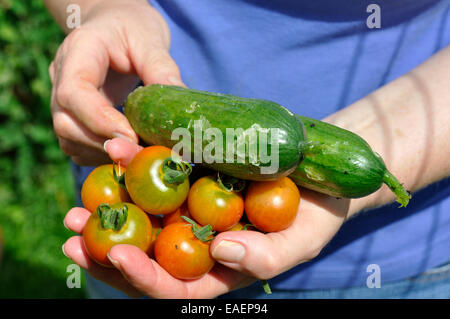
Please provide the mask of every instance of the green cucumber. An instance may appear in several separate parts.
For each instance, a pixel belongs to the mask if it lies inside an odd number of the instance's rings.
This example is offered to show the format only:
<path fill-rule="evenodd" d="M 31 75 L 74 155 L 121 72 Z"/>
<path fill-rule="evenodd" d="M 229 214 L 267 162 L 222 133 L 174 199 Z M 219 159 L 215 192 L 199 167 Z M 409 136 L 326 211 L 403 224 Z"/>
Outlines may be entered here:
<path fill-rule="evenodd" d="M 366 196 L 376 191 L 385 183 L 393 192 L 402 208 L 407 205 L 411 197 L 409 192 L 405 190 L 401 183 L 388 171 L 382 158 L 372 150 L 366 141 L 356 134 L 349 131 L 324 122 L 303 116 L 297 115 L 304 125 L 307 135 L 308 141 L 303 150 L 303 160 L 294 172 L 289 176 L 297 185 L 336 197 L 343 198 L 357 198 Z"/>
<path fill-rule="evenodd" d="M 172 137 L 173 133 L 187 130 L 191 138 L 185 145 L 189 146 L 180 152 L 184 159 L 241 179 L 252 180 L 273 180 L 289 174 L 295 170 L 302 158 L 301 148 L 305 141 L 303 124 L 294 114 L 279 104 L 265 100 L 244 98 L 231 95 L 208 92 L 174 86 L 169 86 L 156 84 L 137 88 L 127 97 L 124 112 L 134 130 L 144 142 L 150 145 L 161 145 L 171 148 L 180 144 L 185 136 Z M 231 137 L 227 136 L 228 129 L 235 129 Z M 210 136 L 209 140 L 204 134 L 209 130 Z M 257 138 L 250 141 L 251 135 Z M 222 152 L 217 151 L 221 145 Z M 269 142 L 264 144 L 264 138 Z M 197 136 L 197 142 L 193 141 Z"/>

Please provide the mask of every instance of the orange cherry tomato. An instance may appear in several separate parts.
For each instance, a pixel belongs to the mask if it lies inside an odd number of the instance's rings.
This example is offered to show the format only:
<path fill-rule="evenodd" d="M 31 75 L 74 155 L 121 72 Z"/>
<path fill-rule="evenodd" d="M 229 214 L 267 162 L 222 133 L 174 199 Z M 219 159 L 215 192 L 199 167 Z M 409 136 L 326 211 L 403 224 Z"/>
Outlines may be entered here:
<path fill-rule="evenodd" d="M 287 228 L 292 224 L 296 217 L 300 201 L 300 193 L 297 186 L 288 177 L 284 177 L 274 181 L 268 181 L 252 182 L 248 187 L 245 199 L 245 213 L 251 224 L 258 229 L 265 232 L 276 232 Z"/>
<path fill-rule="evenodd" d="M 113 170 L 113 164 L 100 165 L 92 171 L 83 183 L 81 191 L 81 199 L 84 207 L 92 213 L 96 211 L 97 207 L 101 204 L 113 204 L 123 202 L 130 202 L 131 200 L 125 188 L 121 186 L 114 177 Z M 127 170 L 122 166 L 114 165 L 117 176 L 124 173 Z"/>
<path fill-rule="evenodd" d="M 257 230 L 249 223 L 250 222 L 240 221 L 230 229 L 227 231 L 232 231 L 249 230 Z"/>
<path fill-rule="evenodd" d="M 194 235 L 199 233 L 199 226 L 190 224 L 186 222 L 177 222 L 164 227 L 157 237 L 155 245 L 155 256 L 158 264 L 174 277 L 180 279 L 196 279 L 201 277 L 210 271 L 216 262 L 211 256 L 209 250 L 210 242 L 205 240 L 210 240 L 212 234 L 207 232 L 204 236 L 199 239 Z"/>
<path fill-rule="evenodd" d="M 185 201 L 177 210 L 171 213 L 164 215 L 162 219 L 162 223 L 163 227 L 165 227 L 172 223 L 179 222 L 185 222 L 185 221 L 182 217 L 182 216 L 186 216 L 187 217 L 192 218 L 189 213 L 187 206 L 187 202 Z"/>
<path fill-rule="evenodd" d="M 201 225 L 211 225 L 212 229 L 220 232 L 228 230 L 238 223 L 242 216 L 244 211 L 244 203 L 243 196 L 238 192 L 227 189 L 216 177 L 211 176 L 207 176 L 201 178 L 194 183 L 189 191 L 188 200 L 188 210 L 193 219 Z"/>
<path fill-rule="evenodd" d="M 159 216 L 152 215 L 148 215 L 152 225 L 152 234 L 150 247 L 148 251 L 148 253 L 149 257 L 154 258 L 154 248 L 157 236 L 158 236 L 163 227 L 162 224 L 162 218 Z"/>
<path fill-rule="evenodd" d="M 151 246 L 152 234 L 152 225 L 147 214 L 134 204 L 128 203 L 117 203 L 110 205 L 106 204 L 100 205 L 97 211 L 91 214 L 83 230 L 82 235 L 85 247 L 90 257 L 99 264 L 108 267 L 113 267 L 107 256 L 107 254 L 114 245 L 121 244 L 130 244 L 135 246 L 147 253 Z"/>
<path fill-rule="evenodd" d="M 190 165 L 183 162 L 175 163 L 171 157 L 172 154 L 169 148 L 162 146 L 149 146 L 140 151 L 132 160 L 127 167 L 127 171 L 125 175 L 125 183 L 129 194 L 134 203 L 148 213 L 155 215 L 171 213 L 181 206 L 186 199 L 189 191 L 189 183 Z"/>

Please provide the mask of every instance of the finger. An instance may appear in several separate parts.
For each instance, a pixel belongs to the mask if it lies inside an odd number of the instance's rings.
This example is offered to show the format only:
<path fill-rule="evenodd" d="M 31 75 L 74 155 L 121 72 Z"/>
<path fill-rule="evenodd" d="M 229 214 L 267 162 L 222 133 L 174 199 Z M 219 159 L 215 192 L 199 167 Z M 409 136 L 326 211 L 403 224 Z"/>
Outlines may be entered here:
<path fill-rule="evenodd" d="M 114 162 L 119 163 L 119 162 L 126 167 L 131 161 L 138 152 L 144 148 L 136 144 L 120 138 L 115 138 L 105 142 L 104 147 L 109 156 Z"/>
<path fill-rule="evenodd" d="M 81 234 L 89 217 L 90 217 L 91 213 L 87 210 L 81 207 L 75 207 L 71 209 L 70 209 L 66 215 L 64 219 L 64 224 L 66 228 L 76 233 Z"/>
<path fill-rule="evenodd" d="M 127 95 L 139 84 L 140 80 L 138 76 L 134 74 L 122 74 L 110 69 L 108 72 L 104 85 L 100 88 L 100 92 L 105 96 L 110 104 L 115 106 L 123 104 L 126 99 Z"/>
<path fill-rule="evenodd" d="M 72 141 L 78 144 L 103 151 L 103 146 L 105 139 L 104 137 L 101 137 L 94 134 L 79 121 L 76 117 L 69 113 L 63 110 L 56 104 L 52 104 L 52 109 L 53 127 L 55 132 L 58 137 L 63 139 Z"/>
<path fill-rule="evenodd" d="M 97 166 L 113 162 L 108 157 L 104 157 L 99 155 L 98 157 L 94 157 L 78 156 L 72 156 L 71 158 L 72 162 L 73 162 L 79 166 Z"/>
<path fill-rule="evenodd" d="M 143 295 L 140 292 L 130 285 L 120 272 L 115 269 L 104 267 L 98 264 L 90 258 L 86 250 L 81 236 L 76 236 L 69 238 L 63 246 L 63 253 L 78 265 L 84 269 L 93 277 L 125 293 L 131 297 L 139 297 Z"/>
<path fill-rule="evenodd" d="M 146 85 L 158 83 L 159 84 L 167 84 L 172 85 L 185 86 L 182 82 L 179 69 L 175 62 L 170 55 L 164 40 L 158 37 L 147 36 L 143 38 L 137 37 L 130 39 L 130 56 L 136 72 Z"/>
<path fill-rule="evenodd" d="M 100 151 L 96 149 L 79 144 L 69 140 L 62 138 L 58 139 L 61 150 L 67 155 L 71 156 L 76 164 L 81 165 L 80 161 L 86 166 L 97 166 L 108 163 L 111 163 L 112 161 L 104 150 Z M 79 158 L 80 160 L 76 161 L 75 158 Z"/>
<path fill-rule="evenodd" d="M 343 223 L 349 203 L 344 199 L 339 200 L 329 196 L 309 191 L 303 191 L 298 214 L 293 224 L 288 229 L 278 232 L 264 234 L 256 231 L 240 231 L 220 233 L 211 244 L 211 253 L 216 260 L 228 267 L 243 272 L 261 279 L 269 279 L 301 263 L 315 258 L 326 244 L 335 234 Z"/>
<path fill-rule="evenodd" d="M 151 259 L 141 250 L 135 246 L 125 245 L 116 245 L 110 251 L 109 256 L 114 266 L 118 268 L 132 285 L 145 294 L 154 298 L 212 298 L 236 288 L 240 288 L 249 284 L 255 280 L 245 276 L 220 265 L 199 279 L 193 280 L 179 280 L 173 277 L 164 270 L 155 260 Z"/>
<path fill-rule="evenodd" d="M 86 36 L 86 31 L 79 31 L 69 35 L 71 41 L 67 41 L 64 57 L 60 67 L 55 63 L 57 78 L 55 92 L 55 98 L 58 105 L 68 111 L 92 132 L 96 135 L 108 138 L 115 137 L 122 137 L 127 138 L 134 142 L 137 142 L 137 137 L 124 115 L 111 106 L 107 99 L 98 89 L 103 85 L 109 66 L 109 56 L 106 48 L 101 39 L 96 39 L 95 36 Z"/>
<path fill-rule="evenodd" d="M 49 70 L 48 70 L 51 83 L 53 84 L 51 85 L 54 85 L 55 73 L 55 64 L 54 66 L 55 62 L 53 61 L 52 61 L 49 66 Z"/>

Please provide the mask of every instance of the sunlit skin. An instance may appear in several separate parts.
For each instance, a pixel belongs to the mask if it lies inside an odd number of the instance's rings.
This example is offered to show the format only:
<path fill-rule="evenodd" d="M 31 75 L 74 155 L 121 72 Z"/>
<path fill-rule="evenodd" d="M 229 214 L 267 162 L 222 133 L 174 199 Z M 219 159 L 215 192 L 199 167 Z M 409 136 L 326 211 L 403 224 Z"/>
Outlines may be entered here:
<path fill-rule="evenodd" d="M 192 186 L 188 196 L 188 210 L 193 219 L 202 225 L 211 225 L 213 230 L 218 231 L 224 231 L 228 230 L 238 223 L 242 216 L 244 211 L 244 201 L 242 195 L 238 192 L 229 191 L 221 187 L 215 178 L 211 176 L 207 176 L 201 178 L 195 182 Z"/>
<path fill-rule="evenodd" d="M 250 223 L 260 230 L 266 232 L 277 232 L 286 229 L 294 222 L 298 209 L 300 201 L 300 193 L 297 186 L 287 177 L 284 177 L 275 181 L 253 182 L 249 185 L 245 199 L 245 213 Z"/>
<path fill-rule="evenodd" d="M 204 242 L 195 237 L 193 233 L 191 224 L 184 222 L 176 222 L 164 227 L 158 236 L 155 245 L 155 256 L 158 264 L 166 270 L 172 276 L 179 279 L 196 279 L 201 277 L 212 269 L 215 263 L 209 252 L 210 242 Z"/>
<path fill-rule="evenodd" d="M 81 191 L 81 199 L 85 208 L 91 212 L 95 212 L 98 206 L 105 203 L 109 204 L 113 204 L 121 202 L 130 202 L 131 200 L 126 190 L 122 187 L 119 184 L 114 178 L 113 173 L 113 164 L 106 164 L 97 167 L 90 173 L 83 184 Z M 117 175 L 123 174 L 126 170 L 123 166 L 115 165 L 115 170 Z"/>
<path fill-rule="evenodd" d="M 108 229 L 104 229 L 101 225 L 101 220 L 99 216 L 96 212 L 92 213 L 87 221 L 82 234 L 85 247 L 90 257 L 102 266 L 114 268 L 107 256 L 108 253 L 113 246 L 120 244 L 128 244 L 133 245 L 148 253 L 152 242 L 152 225 L 148 215 L 135 205 L 128 203 L 118 203 L 110 205 L 112 209 L 121 208 L 125 205 L 128 207 L 128 214 L 126 222 L 119 231 Z"/>
<path fill-rule="evenodd" d="M 161 146 L 151 146 L 143 149 L 134 157 L 127 167 L 127 173 L 125 176 L 125 182 L 128 192 L 134 203 L 148 213 L 155 215 L 171 213 L 181 206 L 188 196 L 189 188 L 189 181 L 187 177 L 181 184 L 172 184 L 166 183 L 163 179 L 162 165 L 165 160 L 171 156 L 171 149 Z"/>

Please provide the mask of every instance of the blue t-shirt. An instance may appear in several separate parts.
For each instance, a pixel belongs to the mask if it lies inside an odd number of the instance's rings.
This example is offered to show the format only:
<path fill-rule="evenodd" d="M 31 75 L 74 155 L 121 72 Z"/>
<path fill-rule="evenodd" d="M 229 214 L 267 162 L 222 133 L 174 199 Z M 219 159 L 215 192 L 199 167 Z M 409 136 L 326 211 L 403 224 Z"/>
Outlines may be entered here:
<path fill-rule="evenodd" d="M 450 43 L 450 1 L 418 0 L 298 0 L 180 0 L 162 1 L 150 0 L 151 4 L 164 16 L 171 30 L 171 55 L 179 66 L 183 81 L 189 87 L 202 90 L 234 94 L 239 96 L 272 100 L 285 106 L 295 113 L 321 119 L 354 102 L 419 65 L 436 52 Z M 298 266 L 270 281 L 272 287 L 283 289 L 309 289 L 360 286 L 366 284 L 368 264 L 379 265 L 382 283 L 410 277 L 450 260 L 450 179 L 446 179 L 415 193 L 408 207 L 399 209 L 397 203 L 363 213 L 345 223 L 333 239 L 314 260 Z M 365 21 L 374 11 L 366 12 L 370 3 L 379 4 L 381 28 L 369 29 Z"/>

